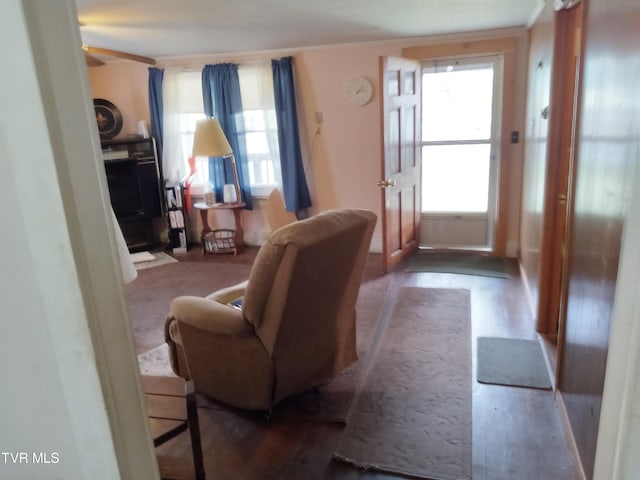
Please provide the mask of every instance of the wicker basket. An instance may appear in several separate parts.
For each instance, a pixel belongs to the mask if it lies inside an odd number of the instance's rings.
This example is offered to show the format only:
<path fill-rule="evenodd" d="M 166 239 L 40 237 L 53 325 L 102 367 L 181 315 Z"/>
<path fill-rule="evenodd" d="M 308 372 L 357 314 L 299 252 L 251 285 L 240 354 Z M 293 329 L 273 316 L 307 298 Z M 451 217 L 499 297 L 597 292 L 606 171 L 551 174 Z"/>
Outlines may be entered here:
<path fill-rule="evenodd" d="M 203 238 L 203 251 L 206 253 L 232 253 L 236 256 L 237 250 L 234 240 L 235 234 L 235 230 L 229 229 L 217 229 L 219 230 L 214 230 L 205 234 Z"/>

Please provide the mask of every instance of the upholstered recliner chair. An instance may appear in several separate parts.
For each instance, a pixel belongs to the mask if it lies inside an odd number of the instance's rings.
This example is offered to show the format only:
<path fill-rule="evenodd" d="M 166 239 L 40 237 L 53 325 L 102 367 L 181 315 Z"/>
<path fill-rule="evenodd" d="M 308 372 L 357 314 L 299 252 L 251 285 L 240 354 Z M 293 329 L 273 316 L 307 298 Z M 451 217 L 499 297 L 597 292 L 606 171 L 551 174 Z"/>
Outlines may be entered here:
<path fill-rule="evenodd" d="M 224 403 L 244 409 L 268 410 L 282 399 L 325 383 L 357 359 L 356 346 L 356 302 L 376 216 L 371 210 L 343 209 L 324 212 L 310 218 L 287 225 L 273 232 L 258 252 L 247 282 L 201 297 L 183 296 L 172 300 L 165 330 L 173 370 L 176 374 L 193 380 L 196 390 Z M 242 307 L 232 305 L 241 297 Z"/>

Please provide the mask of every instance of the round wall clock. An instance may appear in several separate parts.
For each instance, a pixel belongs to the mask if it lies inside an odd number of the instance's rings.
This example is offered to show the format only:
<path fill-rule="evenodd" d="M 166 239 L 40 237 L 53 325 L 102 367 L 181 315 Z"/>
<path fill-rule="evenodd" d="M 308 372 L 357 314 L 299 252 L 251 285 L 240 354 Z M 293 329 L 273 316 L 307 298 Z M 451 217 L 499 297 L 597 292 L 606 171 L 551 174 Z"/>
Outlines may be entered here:
<path fill-rule="evenodd" d="M 123 123 L 122 115 L 116 106 L 112 103 L 104 99 L 95 98 L 94 103 L 95 112 L 100 138 L 103 140 L 111 139 L 120 133 Z"/>
<path fill-rule="evenodd" d="M 371 100 L 373 93 L 373 88 L 371 82 L 366 78 L 362 76 L 360 76 L 349 79 L 346 85 L 345 93 L 346 97 L 353 105 L 360 106 L 366 105 Z"/>

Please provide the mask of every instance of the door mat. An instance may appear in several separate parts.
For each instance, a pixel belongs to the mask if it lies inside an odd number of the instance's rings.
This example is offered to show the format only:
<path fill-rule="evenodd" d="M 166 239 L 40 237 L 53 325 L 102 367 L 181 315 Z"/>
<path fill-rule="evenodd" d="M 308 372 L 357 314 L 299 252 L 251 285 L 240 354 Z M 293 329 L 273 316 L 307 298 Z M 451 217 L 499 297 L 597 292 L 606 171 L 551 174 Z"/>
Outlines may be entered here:
<path fill-rule="evenodd" d="M 461 274 L 487 276 L 501 278 L 510 278 L 507 259 L 502 257 L 496 257 L 478 254 L 417 252 L 410 258 L 406 270 L 410 272 L 429 272 Z"/>
<path fill-rule="evenodd" d="M 552 387 L 547 368 L 543 355 L 540 343 L 536 340 L 515 339 L 488 337 L 478 337 L 477 342 L 477 381 L 481 383 L 544 389 L 548 390 Z"/>

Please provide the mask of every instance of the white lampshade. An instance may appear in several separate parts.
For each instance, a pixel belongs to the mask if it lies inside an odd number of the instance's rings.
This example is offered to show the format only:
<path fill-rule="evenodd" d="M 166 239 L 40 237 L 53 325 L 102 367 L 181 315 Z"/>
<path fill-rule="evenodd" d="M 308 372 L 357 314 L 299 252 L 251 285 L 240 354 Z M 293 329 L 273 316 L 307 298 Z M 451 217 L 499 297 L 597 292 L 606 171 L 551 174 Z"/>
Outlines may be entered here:
<path fill-rule="evenodd" d="M 233 152 L 231 147 L 218 121 L 214 118 L 208 118 L 197 121 L 194 136 L 193 148 L 192 152 L 193 156 L 224 157 L 232 154 Z"/>

